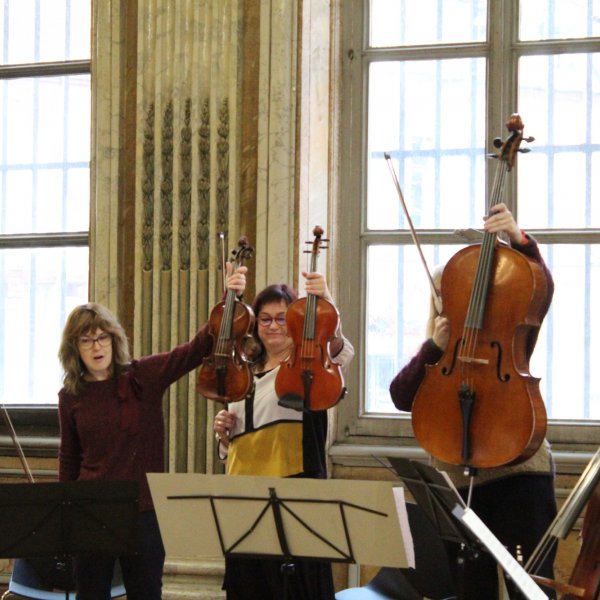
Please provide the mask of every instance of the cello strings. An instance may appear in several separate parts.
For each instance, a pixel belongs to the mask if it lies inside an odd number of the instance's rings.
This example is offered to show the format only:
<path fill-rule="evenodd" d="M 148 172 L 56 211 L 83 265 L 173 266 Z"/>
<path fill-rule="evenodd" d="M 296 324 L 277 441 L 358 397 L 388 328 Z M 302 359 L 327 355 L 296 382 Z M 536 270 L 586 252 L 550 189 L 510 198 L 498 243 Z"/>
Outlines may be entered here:
<path fill-rule="evenodd" d="M 479 258 L 466 317 L 463 327 L 463 339 L 460 351 L 462 357 L 461 364 L 461 381 L 472 393 L 474 386 L 474 375 L 477 366 L 475 352 L 477 347 L 479 332 L 482 327 L 492 268 L 496 241 L 496 234 L 485 233 L 481 245 Z M 506 160 L 496 170 L 488 212 L 501 201 L 506 177 L 508 170 Z"/>
<path fill-rule="evenodd" d="M 476 343 L 476 332 L 472 336 L 468 335 L 467 328 L 471 327 L 474 332 L 481 328 L 489 283 L 496 235 L 490 234 L 484 234 L 477 270 L 467 314 L 463 338 L 467 347 L 466 354 L 468 358 L 474 358 L 473 354 Z M 498 204 L 502 196 L 507 167 L 505 161 L 496 172 L 490 204 L 490 208 Z"/>

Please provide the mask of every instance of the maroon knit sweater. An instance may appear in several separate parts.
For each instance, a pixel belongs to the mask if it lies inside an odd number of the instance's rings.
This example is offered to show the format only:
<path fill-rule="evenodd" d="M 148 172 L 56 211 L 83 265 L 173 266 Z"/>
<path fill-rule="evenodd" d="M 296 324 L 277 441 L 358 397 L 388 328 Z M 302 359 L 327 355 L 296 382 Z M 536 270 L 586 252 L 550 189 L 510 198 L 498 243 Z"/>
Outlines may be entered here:
<path fill-rule="evenodd" d="M 74 396 L 62 389 L 59 393 L 60 446 L 59 453 L 59 481 L 88 480 L 125 480 L 138 482 L 140 493 L 140 511 L 151 510 L 153 505 L 146 477 L 147 472 L 164 472 L 164 426 L 162 404 L 163 394 L 172 383 L 198 366 L 211 350 L 212 339 L 205 324 L 197 333 L 192 340 L 170 351 L 145 357 L 132 361 L 127 372 L 116 379 L 88 382 L 83 392 Z"/>

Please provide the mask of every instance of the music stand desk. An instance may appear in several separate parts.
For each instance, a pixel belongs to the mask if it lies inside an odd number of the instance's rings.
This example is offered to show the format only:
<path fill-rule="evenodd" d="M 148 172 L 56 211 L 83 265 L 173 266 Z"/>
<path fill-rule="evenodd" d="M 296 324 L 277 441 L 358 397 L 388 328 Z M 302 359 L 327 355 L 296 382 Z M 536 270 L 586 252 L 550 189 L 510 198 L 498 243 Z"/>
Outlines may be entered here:
<path fill-rule="evenodd" d="M 397 567 L 408 567 L 412 544 L 403 496 L 400 503 L 395 499 L 392 482 L 383 482 L 189 474 L 149 474 L 148 478 L 167 554 L 173 556 L 215 557 L 226 556 L 241 556 L 289 561 L 300 560 L 318 560 Z"/>

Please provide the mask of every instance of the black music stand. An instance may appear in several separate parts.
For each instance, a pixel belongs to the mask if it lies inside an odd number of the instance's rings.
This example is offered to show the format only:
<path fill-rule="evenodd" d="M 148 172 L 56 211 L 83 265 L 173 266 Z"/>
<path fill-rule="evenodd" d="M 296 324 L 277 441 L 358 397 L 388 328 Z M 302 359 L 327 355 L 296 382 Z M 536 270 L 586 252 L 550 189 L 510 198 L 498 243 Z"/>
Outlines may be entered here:
<path fill-rule="evenodd" d="M 296 561 L 359 562 L 401 567 L 407 565 L 405 538 L 398 514 L 391 482 L 351 482 L 339 480 L 313 480 L 309 479 L 187 474 L 149 474 L 148 478 L 165 546 L 170 556 L 209 556 L 242 557 L 278 560 L 282 562 L 282 595 L 287 599 L 290 576 Z"/>
<path fill-rule="evenodd" d="M 443 540 L 464 545 L 473 555 L 477 555 L 483 548 L 470 530 L 454 517 L 451 512 L 456 504 L 465 506 L 464 502 L 455 489 L 451 488 L 444 476 L 436 469 L 415 461 L 401 458 L 387 457 L 394 470 L 403 481 L 412 494 L 417 504 L 421 506 L 425 514 Z"/>
<path fill-rule="evenodd" d="M 434 468 L 415 461 L 400 458 L 388 457 L 389 462 L 411 492 L 418 503 L 443 540 L 459 543 L 470 557 L 476 557 L 480 551 L 487 550 L 511 577 L 528 599 L 548 598 L 520 565 L 501 544 L 471 509 L 467 507 L 455 488 L 441 472 Z"/>
<path fill-rule="evenodd" d="M 138 486 L 136 482 L 109 481 L 76 481 L 61 483 L 0 484 L 0 558 L 21 558 L 54 557 L 59 561 L 69 564 L 74 555 L 117 555 L 132 554 L 136 551 L 136 533 L 138 514 Z M 69 590 L 65 589 L 65 599 L 69 599 Z"/>

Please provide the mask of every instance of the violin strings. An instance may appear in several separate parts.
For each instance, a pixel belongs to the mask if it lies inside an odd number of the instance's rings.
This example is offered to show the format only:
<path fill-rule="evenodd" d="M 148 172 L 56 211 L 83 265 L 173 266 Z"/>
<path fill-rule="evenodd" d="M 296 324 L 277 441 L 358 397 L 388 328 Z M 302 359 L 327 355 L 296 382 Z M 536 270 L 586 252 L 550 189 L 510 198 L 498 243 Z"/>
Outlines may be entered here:
<path fill-rule="evenodd" d="M 309 360 L 305 357 L 312 357 L 314 353 L 314 340 L 316 328 L 317 310 L 317 305 L 318 297 L 313 294 L 307 294 L 303 331 L 303 336 L 301 348 L 301 360 L 304 368 L 308 368 L 312 365 L 305 365 L 304 362 Z M 317 269 L 317 259 L 320 245 L 319 238 L 314 241 L 312 249 L 310 253 L 310 263 L 309 272 L 314 273 Z"/>
<path fill-rule="evenodd" d="M 305 317 L 304 322 L 301 357 L 302 361 L 306 361 L 308 356 L 312 356 L 312 349 L 310 345 L 314 336 L 315 326 L 316 297 L 310 294 L 309 294 L 306 301 Z M 304 365 L 307 367 L 310 365 Z"/>
<path fill-rule="evenodd" d="M 227 351 L 227 346 L 231 339 L 232 325 L 233 320 L 232 316 L 235 309 L 235 292 L 228 290 L 225 302 L 221 326 L 219 335 L 216 346 L 217 350 L 214 356 L 223 357 Z"/>

